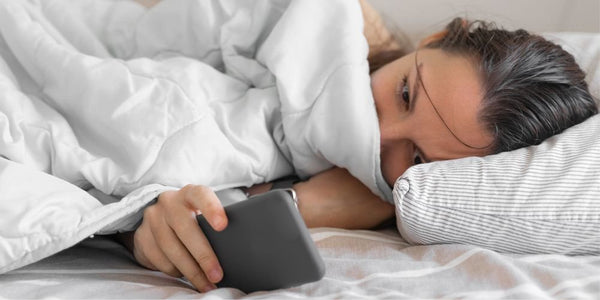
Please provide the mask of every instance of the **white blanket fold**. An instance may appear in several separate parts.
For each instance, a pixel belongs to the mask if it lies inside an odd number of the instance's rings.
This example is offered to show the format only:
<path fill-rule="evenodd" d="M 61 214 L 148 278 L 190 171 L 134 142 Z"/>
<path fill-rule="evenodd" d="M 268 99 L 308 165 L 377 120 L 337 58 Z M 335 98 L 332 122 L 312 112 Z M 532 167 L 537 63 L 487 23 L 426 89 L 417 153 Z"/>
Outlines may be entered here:
<path fill-rule="evenodd" d="M 74 244 L 91 234 L 128 230 L 139 220 L 139 211 L 160 192 L 190 183 L 208 185 L 216 190 L 268 181 L 292 173 L 307 177 L 335 165 L 346 168 L 375 193 L 390 202 L 391 192 L 380 172 L 378 122 L 372 98 L 366 58 L 368 47 L 362 33 L 362 17 L 358 1 L 309 1 L 295 0 L 234 1 L 174 0 L 164 1 L 149 10 L 131 1 L 0 0 L 0 153 L 3 157 L 0 178 L 0 186 L 10 185 L 10 193 L 1 197 L 0 273 L 37 260 Z M 79 189 L 92 187 L 123 200 L 105 205 Z"/>

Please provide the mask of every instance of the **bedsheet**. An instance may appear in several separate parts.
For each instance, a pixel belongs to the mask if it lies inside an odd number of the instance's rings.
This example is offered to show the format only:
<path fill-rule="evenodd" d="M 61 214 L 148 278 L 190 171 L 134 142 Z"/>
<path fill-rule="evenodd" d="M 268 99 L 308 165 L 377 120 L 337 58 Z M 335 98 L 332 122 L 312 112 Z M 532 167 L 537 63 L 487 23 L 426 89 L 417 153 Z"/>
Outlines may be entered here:
<path fill-rule="evenodd" d="M 528 255 L 507 255 L 473 246 L 453 244 L 429 246 L 411 246 L 402 239 L 394 228 L 370 231 L 318 228 L 309 230 L 327 266 L 325 277 L 320 281 L 288 289 L 257 292 L 247 295 L 238 290 L 230 288 L 218 289 L 205 294 L 198 293 L 185 281 L 139 267 L 128 252 L 120 244 L 103 237 L 88 239 L 74 247 L 42 261 L 0 276 L 0 297 L 15 298 L 32 298 L 47 297 L 87 299 L 92 298 L 131 298 L 274 299 L 316 297 L 324 299 L 342 298 L 347 299 L 416 299 L 423 298 L 468 299 L 597 299 L 600 294 L 600 256 Z"/>

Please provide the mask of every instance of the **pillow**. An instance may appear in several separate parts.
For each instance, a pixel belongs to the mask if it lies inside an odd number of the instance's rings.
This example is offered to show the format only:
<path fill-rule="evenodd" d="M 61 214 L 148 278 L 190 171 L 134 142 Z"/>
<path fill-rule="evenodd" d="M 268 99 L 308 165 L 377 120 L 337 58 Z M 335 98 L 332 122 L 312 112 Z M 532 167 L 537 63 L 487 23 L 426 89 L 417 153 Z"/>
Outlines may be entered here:
<path fill-rule="evenodd" d="M 539 145 L 484 157 L 474 157 L 417 165 L 407 170 L 394 184 L 394 194 L 398 228 L 402 236 L 409 242 L 419 244 L 450 243 L 467 243 L 492 249 L 501 252 L 524 253 L 555 253 L 575 255 L 590 254 L 600 254 L 600 115 L 597 115 L 545 141 Z M 562 33 L 545 35 L 573 54 L 586 73 L 591 92 L 598 99 L 600 95 L 600 34 Z"/>

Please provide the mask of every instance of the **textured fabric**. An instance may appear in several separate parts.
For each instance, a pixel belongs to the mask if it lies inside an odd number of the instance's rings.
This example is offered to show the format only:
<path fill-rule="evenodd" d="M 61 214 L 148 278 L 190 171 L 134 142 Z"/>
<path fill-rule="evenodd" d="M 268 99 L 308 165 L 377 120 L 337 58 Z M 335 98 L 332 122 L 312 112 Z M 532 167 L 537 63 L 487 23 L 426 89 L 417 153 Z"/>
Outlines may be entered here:
<path fill-rule="evenodd" d="M 78 185 L 90 184 L 107 194 L 123 196 L 148 184 L 162 184 L 179 188 L 190 183 L 207 185 L 217 190 L 266 182 L 294 173 L 305 178 L 336 165 L 345 168 L 378 195 L 392 202 L 391 190 L 382 177 L 379 161 L 379 128 L 371 91 L 367 57 L 368 46 L 362 33 L 363 22 L 359 3 L 344 1 L 313 2 L 284 0 L 238 1 L 164 1 L 149 9 L 130 1 L 59 0 L 33 1 L 1 0 L 0 5 L 0 95 L 7 99 L 0 109 L 0 116 L 9 121 L 1 124 L 0 154 L 13 161 L 29 164 Z M 53 127 L 49 136 L 39 128 Z M 307 13 L 311 15 L 311 22 L 305 22 Z"/>
<path fill-rule="evenodd" d="M 363 23 L 359 2 L 343 0 L 327 1 L 273 0 L 248 1 L 226 0 L 166 0 L 149 9 L 131 1 L 63 0 L 26 1 L 0 0 L 0 192 L 0 273 L 28 264 L 73 245 L 90 234 L 105 234 L 132 229 L 140 219 L 140 210 L 161 192 L 191 184 L 202 184 L 218 190 L 269 181 L 293 173 L 306 177 L 336 165 L 347 169 L 383 198 L 392 201 L 391 188 L 386 184 L 380 171 L 377 117 L 370 88 L 367 57 L 368 46 L 362 33 Z M 111 197 L 94 192 L 95 199 L 83 190 L 92 188 Z"/>
<path fill-rule="evenodd" d="M 424 244 L 447 243 L 469 243 L 504 252 L 527 253 L 600 254 L 600 114 L 551 138 L 539 145 L 486 157 L 476 157 L 418 165 L 411 168 L 396 181 L 394 188 L 398 227 L 404 238 L 413 243 Z M 590 89 L 596 98 L 600 95 L 600 34 L 563 34 L 547 35 L 573 54 L 587 74 Z"/>
<path fill-rule="evenodd" d="M 288 289 L 256 292 L 248 295 L 236 289 L 228 288 L 218 289 L 205 294 L 198 293 L 185 281 L 173 278 L 163 273 L 145 269 L 137 265 L 127 250 L 115 242 L 100 238 L 95 238 L 40 262 L 15 271 L 0 275 L 0 298 L 17 299 L 27 298 L 112 299 L 300 299 L 308 298 L 325 299 L 567 299 L 597 299 L 600 292 L 600 256 L 529 255 L 507 255 L 470 245 L 455 245 L 411 246 L 402 239 L 395 230 L 361 231 L 320 228 L 311 230 L 311 234 L 326 264 L 327 270 L 323 280 Z"/>

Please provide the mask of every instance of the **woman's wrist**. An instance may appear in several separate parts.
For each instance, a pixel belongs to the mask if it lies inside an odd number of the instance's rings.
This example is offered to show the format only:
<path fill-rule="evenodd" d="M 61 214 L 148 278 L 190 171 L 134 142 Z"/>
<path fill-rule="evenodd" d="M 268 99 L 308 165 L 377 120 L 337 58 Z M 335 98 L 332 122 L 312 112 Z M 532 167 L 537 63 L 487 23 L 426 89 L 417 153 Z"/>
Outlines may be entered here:
<path fill-rule="evenodd" d="M 271 190 L 282 189 L 294 189 L 294 184 L 295 184 L 301 181 L 298 177 L 294 175 L 289 175 L 271 182 L 255 185 L 251 187 L 243 190 L 246 192 L 247 196 L 251 196 L 259 194 L 265 193 Z"/>
<path fill-rule="evenodd" d="M 352 229 L 369 229 L 377 226 L 395 214 L 394 206 L 382 200 L 373 193 L 357 179 L 344 169 L 333 168 L 316 175 L 305 181 L 294 184 L 294 188 L 298 199 L 298 207 L 307 227 L 330 227 Z"/>
<path fill-rule="evenodd" d="M 318 227 L 315 224 L 319 217 L 316 217 L 314 212 L 310 210 L 311 207 L 310 202 L 312 198 L 310 189 L 308 181 L 302 181 L 294 184 L 293 188 L 296 194 L 297 201 L 296 204 L 299 211 L 307 227 Z"/>
<path fill-rule="evenodd" d="M 257 184 L 252 186 L 248 188 L 243 189 L 243 190 L 249 198 L 250 195 L 251 196 L 261 194 L 270 191 L 273 185 L 272 181 L 267 183 L 259 184 Z"/>
<path fill-rule="evenodd" d="M 303 205 L 303 199 L 312 199 L 310 188 L 307 188 L 307 182 L 303 181 L 297 181 L 290 185 L 290 186 L 294 191 L 296 195 L 296 204 L 305 222 L 308 227 L 316 227 L 308 224 L 313 224 L 315 219 L 315 213 L 311 211 L 304 211 L 302 210 L 310 209 L 311 205 L 307 206 Z M 248 197 L 268 192 L 274 188 L 274 182 L 265 183 L 254 185 L 248 188 L 243 189 Z"/>

